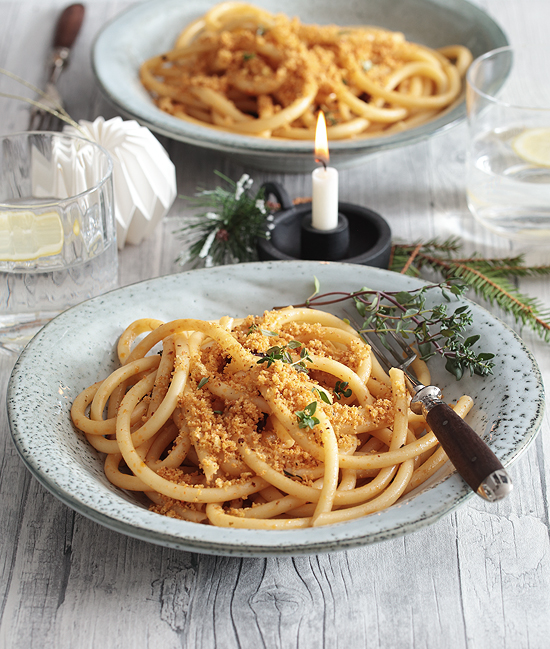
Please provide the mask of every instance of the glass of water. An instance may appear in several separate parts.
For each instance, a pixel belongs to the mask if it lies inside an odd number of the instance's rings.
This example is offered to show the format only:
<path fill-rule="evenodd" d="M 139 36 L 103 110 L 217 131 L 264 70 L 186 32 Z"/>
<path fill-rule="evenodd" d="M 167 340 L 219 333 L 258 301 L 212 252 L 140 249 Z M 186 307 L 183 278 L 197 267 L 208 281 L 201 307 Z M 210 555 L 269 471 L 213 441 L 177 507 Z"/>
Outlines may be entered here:
<path fill-rule="evenodd" d="M 512 239 L 535 241 L 550 236 L 550 72 L 535 59 L 536 53 L 527 51 L 516 51 L 509 47 L 503 47 L 485 54 L 472 63 L 467 76 L 467 105 L 470 140 L 467 158 L 467 197 L 469 208 L 476 219 L 493 231 Z"/>
<path fill-rule="evenodd" d="M 47 321 L 67 308 L 117 286 L 118 280 L 116 233 L 114 215 L 112 173 L 113 165 L 109 154 L 101 147 L 87 139 L 54 132 L 28 132 L 0 137 L 0 346 L 17 352 Z"/>

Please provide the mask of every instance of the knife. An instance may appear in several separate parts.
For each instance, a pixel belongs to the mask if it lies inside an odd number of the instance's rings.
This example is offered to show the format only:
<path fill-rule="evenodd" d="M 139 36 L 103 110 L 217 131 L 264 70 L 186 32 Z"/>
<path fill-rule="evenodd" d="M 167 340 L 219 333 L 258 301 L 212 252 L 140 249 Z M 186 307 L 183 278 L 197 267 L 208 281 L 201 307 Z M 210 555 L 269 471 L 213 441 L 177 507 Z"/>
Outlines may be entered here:
<path fill-rule="evenodd" d="M 77 3 L 66 7 L 59 17 L 55 32 L 48 79 L 43 95 L 39 98 L 39 102 L 45 106 L 59 111 L 63 109 L 61 97 L 56 86 L 61 74 L 68 64 L 71 49 L 78 35 L 83 22 L 85 10 L 84 5 Z M 54 116 L 46 110 L 34 106 L 31 112 L 28 130 L 46 130 L 53 122 Z"/>

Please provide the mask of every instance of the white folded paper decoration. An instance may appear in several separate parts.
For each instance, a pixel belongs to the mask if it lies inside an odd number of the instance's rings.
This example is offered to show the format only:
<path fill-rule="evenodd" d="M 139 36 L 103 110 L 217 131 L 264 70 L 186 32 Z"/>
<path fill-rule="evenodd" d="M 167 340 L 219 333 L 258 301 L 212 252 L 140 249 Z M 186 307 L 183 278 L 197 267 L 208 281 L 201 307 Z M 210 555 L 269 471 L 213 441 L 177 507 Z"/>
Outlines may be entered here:
<path fill-rule="evenodd" d="M 59 138 L 52 140 L 52 150 L 46 154 L 41 151 L 39 147 L 31 148 L 32 161 L 31 166 L 31 180 L 32 186 L 31 193 L 33 197 L 47 199 L 51 198 L 63 199 L 75 196 L 82 193 L 98 184 L 102 178 L 103 172 L 96 154 L 96 146 L 91 142 L 82 146 L 76 146 L 74 141 L 67 138 L 63 139 Z"/>
<path fill-rule="evenodd" d="M 113 161 L 113 178 L 115 211 L 118 247 L 122 249 L 125 243 L 138 244 L 149 235 L 157 224 L 169 210 L 175 199 L 177 193 L 175 168 L 164 148 L 150 131 L 133 120 L 124 121 L 120 116 L 106 121 L 103 117 L 99 117 L 93 122 L 80 120 L 79 125 L 90 138 L 109 152 Z M 78 129 L 65 125 L 64 132 L 82 136 Z"/>

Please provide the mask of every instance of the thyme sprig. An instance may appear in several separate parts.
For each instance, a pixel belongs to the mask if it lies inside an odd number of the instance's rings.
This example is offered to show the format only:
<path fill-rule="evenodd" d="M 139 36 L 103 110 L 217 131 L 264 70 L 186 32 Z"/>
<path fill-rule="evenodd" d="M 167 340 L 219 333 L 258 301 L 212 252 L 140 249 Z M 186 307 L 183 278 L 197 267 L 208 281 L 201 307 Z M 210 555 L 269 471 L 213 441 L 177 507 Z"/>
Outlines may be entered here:
<path fill-rule="evenodd" d="M 276 337 L 279 335 L 278 332 L 267 330 L 261 328 L 256 324 L 252 324 L 249 328 L 247 332 L 247 336 L 250 335 L 255 332 L 258 331 L 262 334 L 271 337 Z"/>
<path fill-rule="evenodd" d="M 294 411 L 297 417 L 298 423 L 299 428 L 307 428 L 312 429 L 321 422 L 317 417 L 314 417 L 317 407 L 317 402 L 313 401 L 305 407 L 303 411 Z"/>
<path fill-rule="evenodd" d="M 353 299 L 358 312 L 364 320 L 359 330 L 363 333 L 376 333 L 384 341 L 389 332 L 393 332 L 407 339 L 412 337 L 417 346 L 420 358 L 424 361 L 437 354 L 443 357 L 446 362 L 445 368 L 459 380 L 465 372 L 485 376 L 492 373 L 494 354 L 487 352 L 476 352 L 473 347 L 479 340 L 479 335 L 465 337 L 463 334 L 472 323 L 472 316 L 468 306 L 460 306 L 449 313 L 448 305 L 453 299 L 461 296 L 467 289 L 467 285 L 454 281 L 428 285 L 409 291 L 380 291 L 364 288 L 353 293 L 333 292 L 322 294 L 314 293 L 302 306 L 320 306 Z M 438 289 L 445 301 L 433 306 L 427 306 L 428 293 Z"/>
<path fill-rule="evenodd" d="M 248 174 L 243 174 L 237 183 L 216 170 L 215 173 L 229 185 L 230 189 L 218 186 L 213 190 L 199 190 L 194 197 L 186 197 L 198 208 L 205 208 L 202 212 L 186 218 L 184 225 L 175 234 L 180 238 L 190 241 L 188 252 L 178 257 L 176 261 L 182 265 L 189 262 L 194 266 L 202 264 L 207 267 L 257 260 L 256 243 L 257 238 L 269 239 L 272 216 L 267 210 L 264 199 L 264 191 L 261 187 L 257 193 L 251 192 L 253 181 Z"/>
<path fill-rule="evenodd" d="M 339 400 L 343 397 L 348 398 L 352 395 L 352 389 L 348 388 L 349 382 L 337 380 L 335 385 L 334 392 L 335 397 Z"/>
<path fill-rule="evenodd" d="M 333 399 L 331 395 L 325 388 L 317 387 L 312 387 L 311 392 L 319 396 L 320 400 L 329 405 L 333 405 Z M 337 398 L 340 399 L 340 397 Z"/>
<path fill-rule="evenodd" d="M 460 258 L 461 246 L 457 238 L 451 238 L 441 242 L 436 239 L 421 243 L 393 245 L 390 269 L 408 275 L 419 276 L 424 269 L 434 271 L 447 281 L 458 279 L 474 291 L 477 296 L 500 308 L 507 314 L 513 317 L 516 323 L 530 327 L 544 342 L 550 342 L 550 310 L 544 308 L 540 301 L 517 290 L 513 282 L 515 278 L 546 276 L 550 274 L 550 265 L 526 266 L 523 255 L 498 258 L 483 258 L 477 255 Z"/>
<path fill-rule="evenodd" d="M 308 369 L 305 361 L 312 362 L 311 357 L 306 347 L 299 341 L 294 340 L 283 346 L 273 346 L 268 349 L 257 362 L 257 364 L 267 363 L 268 368 L 277 360 L 292 365 L 298 372 L 308 373 Z M 299 350 L 299 360 L 294 360 L 289 350 Z"/>

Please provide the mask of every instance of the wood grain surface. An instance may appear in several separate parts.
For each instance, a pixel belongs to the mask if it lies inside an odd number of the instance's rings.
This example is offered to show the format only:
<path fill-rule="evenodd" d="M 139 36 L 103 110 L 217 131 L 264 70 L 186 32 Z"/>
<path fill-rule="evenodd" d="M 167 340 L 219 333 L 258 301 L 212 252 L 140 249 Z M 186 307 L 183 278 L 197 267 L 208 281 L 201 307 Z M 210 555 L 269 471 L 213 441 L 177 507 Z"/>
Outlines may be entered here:
<path fill-rule="evenodd" d="M 548 414 L 536 443 L 509 469 L 516 488 L 508 499 L 494 505 L 476 499 L 428 528 L 401 538 L 350 551 L 298 558 L 240 559 L 200 555 L 162 548 L 115 533 L 74 513 L 42 488 L 25 469 L 10 438 L 4 399 L 8 379 L 15 357 L 0 352 L 0 621 L 0 648 L 5 649 L 165 648 L 270 649 L 440 648 L 445 649 L 544 649 L 550 646 L 550 554 L 548 508 L 550 446 Z M 531 262 L 550 263 L 548 245 L 527 249 L 494 236 L 477 225 L 468 212 L 464 191 L 465 125 L 461 125 L 430 140 L 374 156 L 364 165 L 341 173 L 340 200 L 367 205 L 389 220 L 395 237 L 409 241 L 431 237 L 462 236 L 467 251 L 484 255 L 525 252 Z M 46 73 L 45 60 L 59 12 L 67 4 L 60 0 L 0 1 L 0 66 L 40 85 Z M 86 18 L 60 87 L 69 112 L 75 119 L 114 116 L 115 110 L 103 99 L 93 79 L 89 50 L 99 27 L 131 3 L 87 1 Z M 177 199 L 166 221 L 139 247 L 127 246 L 120 255 L 120 285 L 178 271 L 175 260 L 181 244 L 174 235 L 180 217 L 191 212 L 183 199 Z M 547 33 L 550 20 L 549 0 L 477 0 L 499 22 L 514 45 L 540 48 L 542 66 L 550 59 Z M 215 187 L 214 168 L 236 179 L 245 169 L 219 154 L 162 139 L 178 169 L 178 194 L 191 195 L 198 186 Z M 26 105 L 0 97 L 1 130 L 5 133 L 25 130 L 29 115 Z M 310 177 L 256 172 L 253 176 L 258 184 L 268 179 L 283 182 L 292 197 L 311 195 Z M 532 349 L 546 378 L 550 376 L 549 348 L 528 331 L 520 331 L 528 346 Z M 548 280 L 523 280 L 517 285 L 550 305 Z M 11 81 L 0 77 L 0 92 L 15 92 Z"/>

